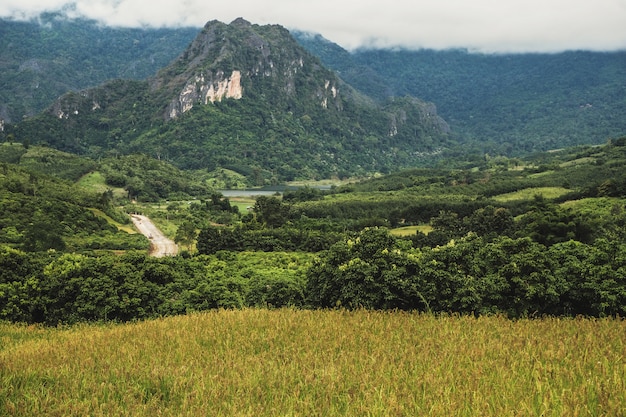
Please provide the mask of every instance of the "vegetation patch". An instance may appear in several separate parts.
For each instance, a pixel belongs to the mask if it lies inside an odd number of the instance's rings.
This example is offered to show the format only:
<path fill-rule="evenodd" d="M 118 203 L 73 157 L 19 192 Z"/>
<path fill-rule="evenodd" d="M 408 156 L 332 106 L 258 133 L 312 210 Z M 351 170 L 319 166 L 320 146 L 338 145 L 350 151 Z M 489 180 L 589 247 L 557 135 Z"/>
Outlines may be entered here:
<path fill-rule="evenodd" d="M 509 193 L 502 194 L 492 197 L 495 201 L 504 202 L 518 200 L 532 200 L 536 196 L 541 196 L 547 199 L 554 199 L 567 194 L 572 191 L 562 187 L 533 187 Z"/>
<path fill-rule="evenodd" d="M 118 199 L 124 198 L 128 193 L 122 188 L 118 187 L 114 187 L 110 185 L 106 184 L 106 180 L 103 174 L 99 171 L 94 171 L 88 173 L 84 175 L 77 181 L 77 185 L 83 188 L 92 192 L 100 194 L 110 192 L 112 197 Z"/>
<path fill-rule="evenodd" d="M 426 235 L 433 230 L 432 226 L 428 225 L 417 225 L 415 226 L 408 226 L 391 229 L 390 233 L 395 236 L 404 237 L 414 235 L 418 232 L 424 233 Z"/>
<path fill-rule="evenodd" d="M 560 164 L 561 167 L 576 166 L 576 165 L 587 164 L 591 164 L 596 162 L 596 158 L 594 157 L 582 157 L 584 158 L 580 158 L 569 161 L 564 162 Z"/>
<path fill-rule="evenodd" d="M 123 231 L 130 234 L 136 234 L 137 232 L 133 227 L 128 224 L 122 224 L 118 222 L 99 209 L 93 208 L 88 209 L 97 216 L 106 220 L 108 224 L 115 226 L 119 230 Z"/>

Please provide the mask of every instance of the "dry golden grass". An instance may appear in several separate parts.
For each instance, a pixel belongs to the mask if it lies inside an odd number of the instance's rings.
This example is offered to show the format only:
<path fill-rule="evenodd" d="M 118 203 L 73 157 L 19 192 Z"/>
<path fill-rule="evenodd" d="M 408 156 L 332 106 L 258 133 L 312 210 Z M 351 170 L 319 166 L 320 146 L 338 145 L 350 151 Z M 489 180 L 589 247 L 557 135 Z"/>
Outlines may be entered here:
<path fill-rule="evenodd" d="M 27 416 L 338 416 L 626 416 L 626 321 L 609 319 L 548 319 L 511 321 L 501 317 L 437 317 L 432 315 L 395 312 L 300 311 L 286 310 L 216 311 L 125 325 L 79 326 L 63 330 L 0 324 L 0 415 Z"/>

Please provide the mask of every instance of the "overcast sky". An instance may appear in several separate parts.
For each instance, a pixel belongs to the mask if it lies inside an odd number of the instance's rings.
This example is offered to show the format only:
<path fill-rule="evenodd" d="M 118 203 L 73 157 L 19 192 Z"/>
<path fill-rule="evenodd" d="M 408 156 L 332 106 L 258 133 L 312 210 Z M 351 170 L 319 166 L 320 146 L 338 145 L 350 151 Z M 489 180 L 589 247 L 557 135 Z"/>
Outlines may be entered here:
<path fill-rule="evenodd" d="M 208 21 L 216 19 L 228 23 L 240 16 L 255 24 L 279 24 L 288 28 L 316 32 L 347 49 L 353 49 L 360 46 L 398 46 L 412 48 L 465 48 L 486 52 L 552 52 L 575 49 L 608 50 L 626 49 L 626 0 L 358 0 L 168 0 L 0 0 L 0 16 L 23 19 L 33 17 L 44 11 L 68 10 L 71 15 L 92 18 L 109 25 L 128 26 L 202 26 Z"/>

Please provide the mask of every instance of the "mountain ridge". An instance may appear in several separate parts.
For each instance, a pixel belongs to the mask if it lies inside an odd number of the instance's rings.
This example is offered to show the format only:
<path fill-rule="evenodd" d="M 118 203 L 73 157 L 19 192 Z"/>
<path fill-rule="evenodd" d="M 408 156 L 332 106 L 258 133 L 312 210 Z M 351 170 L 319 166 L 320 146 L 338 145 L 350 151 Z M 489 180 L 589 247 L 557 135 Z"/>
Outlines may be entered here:
<path fill-rule="evenodd" d="M 273 24 L 275 32 L 289 33 L 319 61 L 319 65 L 335 71 L 339 94 L 373 108 L 386 110 L 411 99 L 404 96 L 419 96 L 421 111 L 415 112 L 423 125 L 435 109 L 438 116 L 434 127 L 448 136 L 441 141 L 441 134 L 414 135 L 422 148 L 410 151 L 415 165 L 428 161 L 420 156 L 449 149 L 448 156 L 470 154 L 515 156 L 578 144 L 598 144 L 626 133 L 626 122 L 622 116 L 626 112 L 626 87 L 620 80 L 626 79 L 626 52 L 596 53 L 582 51 L 555 54 L 475 54 L 462 50 L 359 50 L 350 52 L 318 35 L 290 31 Z M 97 80 L 97 99 L 86 105 L 82 113 L 100 104 L 100 97 L 131 94 L 139 99 L 90 122 L 105 129 L 87 129 L 99 137 L 97 143 L 87 143 L 78 132 L 49 140 L 48 121 L 45 121 L 40 128 L 28 128 L 26 140 L 47 142 L 68 151 L 97 156 L 103 152 L 149 151 L 152 156 L 168 158 L 179 165 L 183 149 L 168 151 L 169 143 L 158 137 L 158 149 L 151 149 L 149 137 L 160 136 L 161 122 L 173 115 L 183 119 L 183 110 L 197 104 L 217 100 L 225 94 L 258 101 L 260 107 L 280 104 L 282 109 L 305 120 L 277 120 L 275 112 L 244 113 L 243 118 L 257 118 L 265 125 L 265 135 L 258 128 L 247 128 L 245 135 L 270 136 L 287 121 L 292 135 L 310 134 L 319 124 L 337 124 L 338 122 L 301 111 L 303 102 L 280 102 L 245 85 L 245 74 L 234 74 L 232 60 L 219 75 L 215 67 L 196 74 L 186 73 L 185 53 L 194 56 L 189 29 L 130 31 L 102 27 L 95 30 L 93 22 L 69 22 L 51 15 L 43 19 L 47 30 L 39 29 L 29 41 L 41 42 L 47 51 L 24 52 L 11 33 L 14 22 L 0 22 L 5 49 L 0 49 L 0 82 L 7 86 L 0 92 L 0 130 L 11 122 L 11 116 L 35 114 L 32 109 L 61 94 L 58 88 L 69 89 L 67 76 L 75 80 L 87 80 L 73 74 L 114 74 L 113 78 L 126 78 L 124 70 L 92 71 L 96 62 L 104 69 L 117 45 L 125 45 L 120 56 L 135 55 L 128 62 L 144 63 L 160 55 L 154 33 L 160 33 L 162 42 L 189 37 L 186 48 L 169 47 L 170 60 L 181 63 L 179 68 L 159 67 L 154 62 L 149 88 L 143 82 L 147 75 L 134 82 L 106 80 L 106 88 Z M 332 168 L 318 166 L 312 170 L 297 171 L 307 165 L 300 162 L 275 178 L 292 178 L 312 174 L 318 177 L 379 171 L 385 172 L 401 166 L 391 158 L 383 164 L 364 163 L 365 157 L 350 168 L 346 162 L 331 163 Z M 251 139 L 236 152 L 247 157 L 243 167 L 233 154 L 192 163 L 193 168 L 223 166 L 225 163 L 248 176 L 255 170 L 262 170 L 265 180 L 273 176 L 272 171 L 277 171 L 278 161 L 263 165 L 253 161 L 247 155 L 258 153 Z M 73 29 L 85 37 L 84 55 L 87 65 L 64 71 L 64 78 L 51 71 L 48 62 L 57 55 L 54 68 L 64 68 L 60 62 L 76 63 L 76 48 L 69 42 L 65 51 L 59 49 L 59 40 Z M 404 120 L 403 109 L 373 118 L 385 131 L 377 131 L 373 136 L 379 140 L 394 131 L 394 121 Z M 358 130 L 368 123 L 359 121 L 350 127 L 326 136 L 359 136 L 372 140 L 371 128 Z M 359 148 L 340 140 L 310 158 L 332 161 L 337 150 Z M 176 92 L 176 99 L 160 87 L 158 76 L 169 70 L 180 77 L 180 85 L 172 85 L 171 92 Z M 243 19 L 232 21 L 233 29 L 258 26 Z M 72 101 L 77 101 L 88 85 L 75 85 Z M 70 116 L 75 109 L 55 103 L 56 110 Z M 93 36 L 88 34 L 95 31 L 102 39 L 97 41 L 106 48 L 94 48 Z M 378 155 L 396 151 L 383 145 L 377 147 Z M 217 21 L 208 22 L 226 32 L 229 25 Z M 128 133 L 140 130 L 147 132 L 133 144 L 137 137 Z M 138 106 L 151 105 L 150 112 L 138 112 Z M 225 108 L 235 104 L 217 103 L 222 116 Z M 8 126 L 3 136 L 20 131 Z M 98 51 L 99 59 L 90 58 L 88 51 Z M 34 25 L 20 22 L 22 32 Z M 51 96 L 49 91 L 55 85 L 59 94 Z M 112 122 L 121 114 L 128 120 Z M 349 107 L 343 110 L 356 120 Z M 37 43 L 23 43 L 27 50 Z M 195 37 L 201 29 L 192 29 Z M 18 80 L 16 88 L 9 80 Z M 405 131 L 403 141 L 410 139 Z M 159 100 L 168 98 L 168 105 Z M 402 163 L 410 164 L 408 156 Z M 233 123 L 241 122 L 232 116 Z"/>

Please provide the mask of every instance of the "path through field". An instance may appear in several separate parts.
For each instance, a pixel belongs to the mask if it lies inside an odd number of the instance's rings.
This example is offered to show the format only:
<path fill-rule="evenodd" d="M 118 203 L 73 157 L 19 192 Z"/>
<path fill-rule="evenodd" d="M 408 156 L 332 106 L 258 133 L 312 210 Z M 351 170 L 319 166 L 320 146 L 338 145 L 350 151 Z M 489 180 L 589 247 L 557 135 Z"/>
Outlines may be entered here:
<path fill-rule="evenodd" d="M 171 240 L 164 236 L 162 232 L 154 225 L 148 217 L 142 215 L 134 214 L 130 216 L 135 226 L 139 231 L 141 233 L 150 239 L 151 244 L 150 251 L 150 256 L 160 257 L 174 255 L 178 254 L 178 246 Z"/>

